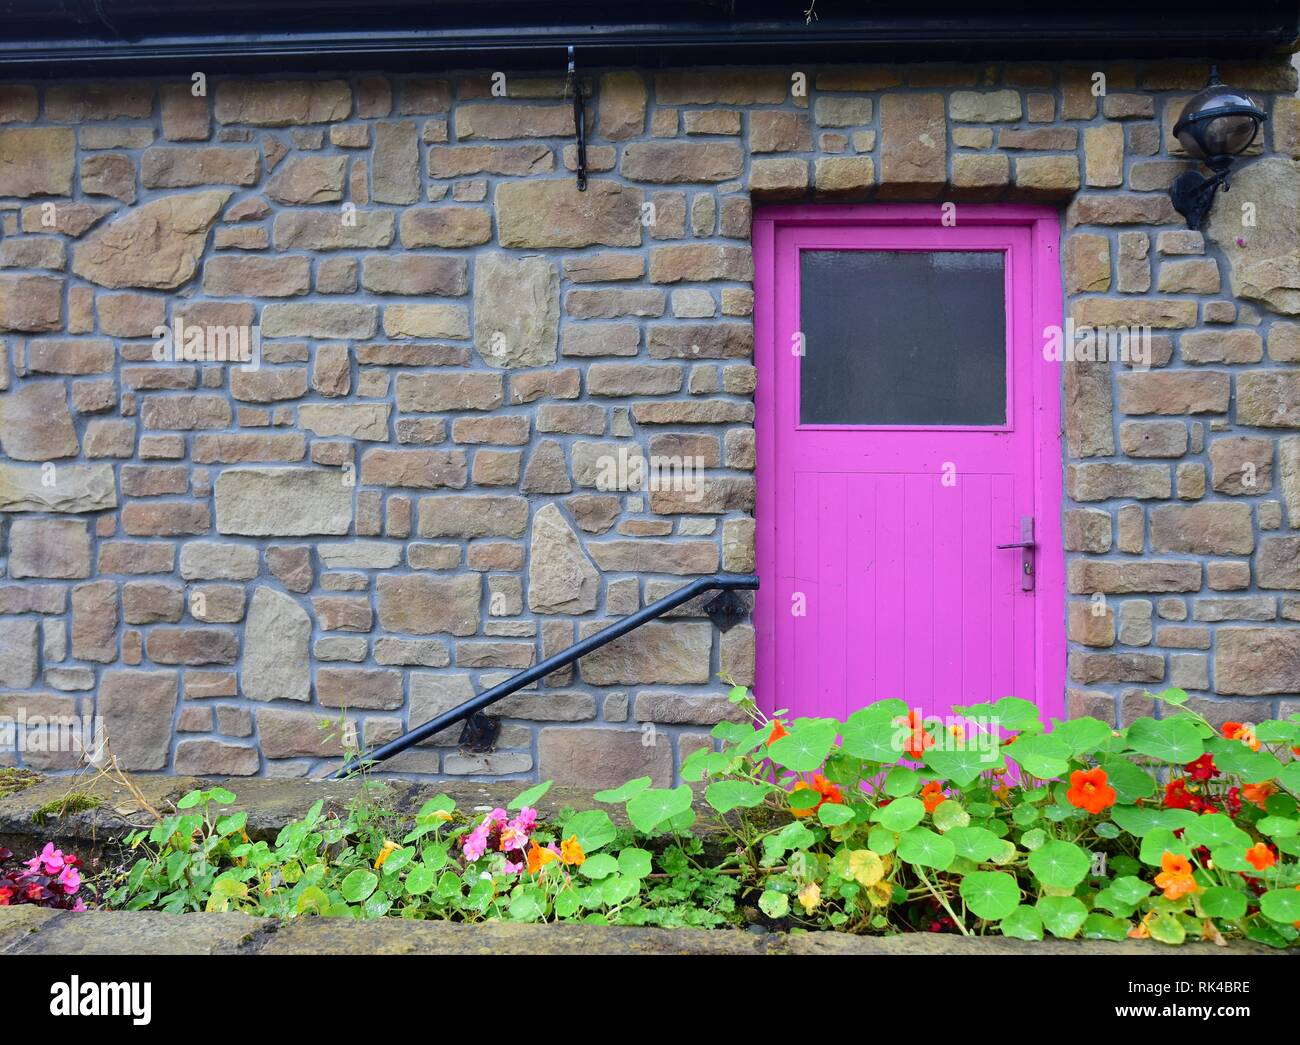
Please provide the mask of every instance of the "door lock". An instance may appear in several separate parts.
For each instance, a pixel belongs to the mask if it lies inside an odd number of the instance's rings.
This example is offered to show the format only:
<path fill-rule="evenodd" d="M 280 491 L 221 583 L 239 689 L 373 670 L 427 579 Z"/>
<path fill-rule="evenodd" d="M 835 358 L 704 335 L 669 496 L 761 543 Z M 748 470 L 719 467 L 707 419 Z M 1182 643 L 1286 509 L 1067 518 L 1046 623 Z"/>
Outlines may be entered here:
<path fill-rule="evenodd" d="M 996 545 L 997 549 L 1012 549 L 1017 548 L 1021 550 L 1021 591 L 1034 591 L 1034 551 L 1036 544 L 1034 537 L 1034 522 L 1032 516 L 1022 516 L 1020 520 L 1020 530 L 1021 540 L 1017 542 Z"/>

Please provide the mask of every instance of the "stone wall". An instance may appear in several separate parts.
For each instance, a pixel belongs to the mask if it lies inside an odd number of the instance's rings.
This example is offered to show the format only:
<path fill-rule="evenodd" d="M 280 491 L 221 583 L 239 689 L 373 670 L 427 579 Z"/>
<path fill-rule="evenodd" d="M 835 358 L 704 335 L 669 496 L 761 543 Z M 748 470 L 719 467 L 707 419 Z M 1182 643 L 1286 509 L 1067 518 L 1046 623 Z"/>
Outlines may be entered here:
<path fill-rule="evenodd" d="M 1300 402 L 1300 325 L 1300 295 L 1296 179 L 1300 119 L 1293 70 L 1283 63 L 1223 66 L 1224 79 L 1258 93 L 1273 118 L 1205 235 L 1186 231 L 1164 190 L 1187 165 L 1169 131 L 1183 101 L 1206 80 L 1202 63 L 1079 66 L 931 66 L 592 73 L 588 191 L 575 190 L 572 110 L 557 79 L 480 72 L 424 78 L 353 74 L 293 81 L 212 77 L 197 98 L 188 81 L 0 83 L 0 500 L 4 577 L 0 585 L 0 715 L 96 714 L 128 769 L 196 774 L 307 775 L 338 757 L 340 731 L 320 724 L 343 715 L 368 745 L 388 739 L 700 574 L 753 569 L 752 204 L 786 200 L 1060 201 L 1065 235 L 1064 289 L 1076 322 L 1156 327 L 1151 372 L 1104 364 L 1065 365 L 1071 709 L 1115 719 L 1134 688 L 1174 683 L 1195 691 L 1217 717 L 1264 718 L 1300 688 L 1300 574 Z M 694 604 L 502 703 L 499 749 L 485 756 L 458 751 L 455 729 L 389 764 L 405 774 L 544 777 L 596 787 L 647 771 L 663 782 L 727 708 L 714 676 L 752 681 L 754 632 L 747 624 L 720 636 Z M 700 459 L 708 478 L 697 500 L 670 490 L 608 489 L 601 470 L 624 454 Z M 157 326 L 215 337 L 260 328 L 260 367 L 155 358 Z M 31 751 L 0 750 L 0 761 L 68 769 L 72 755 Z M 1256 224 L 1242 228 L 1239 200 L 1256 204 Z"/>

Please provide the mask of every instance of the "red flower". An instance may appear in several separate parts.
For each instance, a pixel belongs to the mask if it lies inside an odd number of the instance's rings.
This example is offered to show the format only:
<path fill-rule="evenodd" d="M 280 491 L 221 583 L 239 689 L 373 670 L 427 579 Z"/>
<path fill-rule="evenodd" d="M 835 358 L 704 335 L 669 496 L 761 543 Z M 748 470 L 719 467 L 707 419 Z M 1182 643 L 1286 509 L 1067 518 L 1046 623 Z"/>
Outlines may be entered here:
<path fill-rule="evenodd" d="M 921 760 L 924 755 L 924 751 L 935 744 L 934 739 L 926 731 L 919 711 L 915 709 L 909 711 L 906 717 L 893 720 L 896 724 L 907 727 L 910 731 L 910 736 L 904 741 L 902 749 L 906 756 L 915 760 Z"/>
<path fill-rule="evenodd" d="M 1098 815 L 1105 809 L 1115 804 L 1117 793 L 1107 782 L 1108 778 L 1104 769 L 1097 767 L 1086 771 L 1081 770 L 1072 772 L 1070 780 L 1070 787 L 1067 792 L 1067 801 L 1074 807 L 1084 809 L 1092 815 Z"/>
<path fill-rule="evenodd" d="M 1207 781 L 1218 776 L 1219 772 L 1213 762 L 1211 754 L 1205 753 L 1197 759 L 1189 763 L 1184 767 L 1194 780 L 1201 781 Z"/>
<path fill-rule="evenodd" d="M 1166 809 L 1187 809 L 1196 810 L 1201 804 L 1201 800 L 1194 794 L 1188 791 L 1185 778 L 1177 778 L 1166 784 L 1163 804 Z"/>
<path fill-rule="evenodd" d="M 768 747 L 773 743 L 782 738 L 788 736 L 788 731 L 785 729 L 780 719 L 774 721 L 772 729 L 765 743 Z"/>
<path fill-rule="evenodd" d="M 932 814 L 935 810 L 947 797 L 944 793 L 942 783 L 938 781 L 928 781 L 921 790 L 921 797 L 927 814 Z"/>

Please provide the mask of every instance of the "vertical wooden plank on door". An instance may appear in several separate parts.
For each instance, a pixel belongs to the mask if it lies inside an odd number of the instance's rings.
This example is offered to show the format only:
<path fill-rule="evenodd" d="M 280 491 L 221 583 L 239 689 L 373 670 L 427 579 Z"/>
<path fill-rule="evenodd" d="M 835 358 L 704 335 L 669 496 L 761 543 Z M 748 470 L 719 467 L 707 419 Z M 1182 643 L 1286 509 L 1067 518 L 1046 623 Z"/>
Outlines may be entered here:
<path fill-rule="evenodd" d="M 1016 600 L 1020 597 L 1020 573 L 1021 555 L 1018 549 L 995 549 L 996 545 L 1020 541 L 1019 520 L 1016 515 L 1015 481 L 1013 476 L 998 473 L 992 477 L 991 517 L 994 539 L 989 546 L 993 561 L 991 596 L 991 618 L 994 648 L 991 698 L 996 699 L 1006 696 L 1016 696 L 1015 643 Z"/>
<path fill-rule="evenodd" d="M 876 485 L 878 477 L 871 473 L 855 472 L 848 475 L 848 514 L 850 530 L 847 546 L 850 574 L 859 578 L 857 587 L 849 592 L 850 612 L 846 614 L 849 629 L 847 645 L 848 667 L 846 716 L 879 697 L 876 663 L 877 608 L 876 604 L 879 576 L 877 535 L 875 531 Z"/>
<path fill-rule="evenodd" d="M 961 702 L 962 662 L 966 639 L 966 614 L 964 608 L 963 574 L 962 505 L 966 477 L 958 473 L 953 475 L 954 484 L 945 486 L 944 474 L 935 476 L 934 497 L 934 656 L 933 689 L 940 707 Z"/>
<path fill-rule="evenodd" d="M 935 639 L 935 591 L 934 488 L 938 481 L 938 475 L 910 473 L 905 478 L 903 506 L 907 595 L 903 652 L 905 697 L 911 707 L 918 707 L 928 714 L 934 709 L 933 662 Z"/>
<path fill-rule="evenodd" d="M 978 703 L 989 699 L 992 691 L 993 630 L 991 585 L 993 533 L 991 523 L 991 478 L 988 474 L 979 473 L 959 476 L 961 496 L 961 537 L 962 559 L 960 581 L 963 605 L 963 664 L 960 688 L 961 702 Z"/>
<path fill-rule="evenodd" d="M 844 474 L 837 472 L 822 472 L 818 478 L 818 528 L 819 626 L 817 634 L 818 714 L 842 718 L 846 704 L 847 683 L 848 565 L 847 547 L 848 529 L 846 485 Z"/>
<path fill-rule="evenodd" d="M 790 615 L 791 657 L 790 662 L 793 666 L 790 682 L 811 695 L 816 694 L 817 676 L 818 636 L 823 619 L 819 564 L 819 546 L 820 542 L 818 500 L 819 475 L 815 472 L 795 471 L 794 508 L 795 526 L 785 539 L 793 543 L 793 587 L 792 598 L 783 611 Z M 788 699 L 783 695 L 777 698 L 781 706 L 788 706 Z M 813 708 L 801 709 L 802 714 L 817 714 Z M 801 609 L 804 616 L 794 615 Z"/>
<path fill-rule="evenodd" d="M 878 576 L 875 592 L 875 617 L 877 622 L 875 648 L 877 691 L 878 699 L 905 697 L 904 660 L 899 654 L 905 642 L 905 610 L 908 593 L 905 571 L 904 519 L 901 509 L 904 499 L 904 475 L 879 473 L 877 477 L 877 493 L 874 524 Z"/>

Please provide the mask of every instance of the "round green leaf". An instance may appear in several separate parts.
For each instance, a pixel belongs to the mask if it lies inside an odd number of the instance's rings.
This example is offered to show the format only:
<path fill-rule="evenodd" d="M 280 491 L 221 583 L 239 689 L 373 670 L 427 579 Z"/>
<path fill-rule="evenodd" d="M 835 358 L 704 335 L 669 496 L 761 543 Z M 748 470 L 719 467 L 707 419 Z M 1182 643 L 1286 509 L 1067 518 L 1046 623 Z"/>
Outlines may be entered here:
<path fill-rule="evenodd" d="M 710 805 L 720 813 L 726 813 L 738 807 L 752 808 L 761 804 L 769 792 L 773 789 L 771 785 L 738 780 L 724 780 L 708 785 L 705 796 Z"/>
<path fill-rule="evenodd" d="M 619 872 L 626 877 L 637 880 L 642 879 L 651 873 L 651 854 L 646 850 L 640 848 L 631 847 L 621 850 L 618 858 Z"/>
<path fill-rule="evenodd" d="M 877 705 L 853 713 L 845 723 L 841 732 L 841 744 L 844 751 L 853 757 L 873 762 L 890 763 L 897 761 L 901 754 L 898 744 L 899 727 L 892 721 L 900 712 L 890 713 Z"/>
<path fill-rule="evenodd" d="M 924 804 L 920 799 L 909 796 L 893 800 L 889 805 L 875 811 L 872 815 L 872 820 L 879 823 L 884 827 L 895 832 L 902 832 L 920 823 L 925 814 Z"/>
<path fill-rule="evenodd" d="M 945 800 L 936 807 L 932 815 L 932 819 L 935 826 L 940 832 L 947 832 L 954 828 L 967 826 L 970 822 L 970 816 L 958 801 Z"/>
<path fill-rule="evenodd" d="M 1116 879 L 1110 883 L 1109 888 L 1119 900 L 1134 907 L 1150 894 L 1152 886 L 1136 876 L 1123 876 Z"/>
<path fill-rule="evenodd" d="M 1184 837 L 1192 846 L 1203 846 L 1214 849 L 1221 846 L 1248 849 L 1252 843 L 1251 837 L 1235 825 L 1231 818 L 1221 813 L 1210 813 L 1198 816 L 1185 828 Z"/>
<path fill-rule="evenodd" d="M 565 839 L 576 835 L 579 844 L 586 853 L 590 854 L 612 841 L 616 835 L 616 829 L 608 814 L 601 810 L 587 810 L 576 814 L 566 821 L 561 833 Z"/>
<path fill-rule="evenodd" d="M 1257 830 L 1274 838 L 1288 838 L 1300 833 L 1300 821 L 1287 816 L 1265 816 L 1255 824 Z"/>
<path fill-rule="evenodd" d="M 886 794 L 896 798 L 914 794 L 920 786 L 921 779 L 919 774 L 914 770 L 901 766 L 897 766 L 890 770 L 883 783 L 883 789 Z"/>
<path fill-rule="evenodd" d="M 978 863 L 992 860 L 1002 850 L 1004 842 L 986 828 L 975 826 L 962 826 L 953 828 L 945 833 L 945 837 L 954 844 L 957 855 Z"/>
<path fill-rule="evenodd" d="M 536 894 L 530 890 L 522 892 L 511 900 L 508 909 L 508 914 L 512 920 L 526 922 L 537 921 L 542 915 L 543 909 Z"/>
<path fill-rule="evenodd" d="M 1069 939 L 1077 935 L 1088 915 L 1087 907 L 1075 896 L 1043 896 L 1038 900 L 1036 907 L 1045 928 L 1058 938 Z"/>
<path fill-rule="evenodd" d="M 824 826 L 836 826 L 844 824 L 854 819 L 854 810 L 848 806 L 841 804 L 826 803 L 821 805 L 817 812 L 818 819 Z"/>
<path fill-rule="evenodd" d="M 666 822 L 691 809 L 693 795 L 689 786 L 682 785 L 674 789 L 646 789 L 628 801 L 626 805 L 628 816 L 634 827 L 643 832 L 651 832 Z"/>
<path fill-rule="evenodd" d="M 371 895 L 378 883 L 378 876 L 367 870 L 358 868 L 349 873 L 343 880 L 340 886 L 340 891 L 345 900 L 351 903 L 359 903 Z"/>
<path fill-rule="evenodd" d="M 767 888 L 761 895 L 758 902 L 761 911 L 771 919 L 782 919 L 789 911 L 789 897 L 785 894 Z"/>
<path fill-rule="evenodd" d="M 967 744 L 955 745 L 948 747 L 935 746 L 926 750 L 925 761 L 934 773 L 959 787 L 967 786 L 977 779 L 982 772 L 1004 767 L 1004 760 L 996 750 L 979 750 L 976 746 Z"/>
<path fill-rule="evenodd" d="M 893 852 L 896 844 L 896 837 L 895 833 L 886 828 L 878 826 L 871 829 L 868 834 L 868 845 L 871 850 L 879 855 L 885 855 Z"/>
<path fill-rule="evenodd" d="M 406 876 L 405 885 L 407 892 L 413 895 L 421 895 L 428 892 L 432 888 L 434 880 L 434 871 L 425 864 L 421 863 L 413 866 Z"/>
<path fill-rule="evenodd" d="M 593 856 L 588 856 L 580 867 L 581 874 L 590 879 L 597 880 L 605 878 L 618 871 L 619 864 L 615 858 L 607 854 L 599 853 Z"/>
<path fill-rule="evenodd" d="M 915 827 L 902 833 L 899 840 L 897 850 L 898 856 L 908 863 L 940 870 L 947 869 L 956 856 L 955 846 L 947 838 L 925 828 Z"/>
<path fill-rule="evenodd" d="M 1112 917 L 1097 913 L 1092 913 L 1084 920 L 1082 934 L 1085 939 L 1100 939 L 1121 942 L 1126 939 L 1131 926 L 1128 920 L 1122 917 Z"/>
<path fill-rule="evenodd" d="M 1126 805 L 1134 804 L 1139 798 L 1149 798 L 1156 790 L 1156 782 L 1149 772 L 1131 762 L 1121 758 L 1106 759 L 1101 764 L 1107 773 L 1109 785 L 1116 791 L 1117 802 Z"/>
<path fill-rule="evenodd" d="M 1201 907 L 1205 914 L 1212 917 L 1234 920 L 1244 917 L 1247 909 L 1247 897 L 1237 890 L 1229 887 L 1215 886 L 1205 890 L 1199 897 Z"/>
<path fill-rule="evenodd" d="M 1129 726 L 1126 734 L 1129 745 L 1138 752 L 1170 763 L 1183 764 L 1194 760 L 1204 753 L 1204 746 L 1200 731 L 1195 722 L 1184 715 L 1176 715 L 1170 718 L 1158 720 L 1147 718 L 1138 719 Z"/>
<path fill-rule="evenodd" d="M 808 772 L 816 769 L 822 765 L 834 744 L 839 726 L 834 720 L 810 720 L 796 726 L 785 736 L 768 746 L 768 755 L 775 763 L 795 772 Z"/>
<path fill-rule="evenodd" d="M 1172 829 L 1165 827 L 1151 829 L 1143 838 L 1140 850 L 1141 861 L 1150 866 L 1160 866 L 1165 852 L 1186 856 L 1190 855 L 1190 847 L 1186 841 L 1175 836 Z"/>
<path fill-rule="evenodd" d="M 1047 836 L 1045 831 L 1039 828 L 1035 828 L 1028 831 L 1023 834 L 1020 840 L 1021 846 L 1025 849 L 1032 852 L 1042 847 L 1047 842 Z"/>
<path fill-rule="evenodd" d="M 596 801 L 609 804 L 623 804 L 650 786 L 652 782 L 652 777 L 646 776 L 627 781 L 616 789 L 598 791 L 593 796 Z"/>
<path fill-rule="evenodd" d="M 1300 889 L 1292 888 L 1283 888 L 1264 893 L 1259 900 L 1261 912 L 1270 920 L 1289 925 L 1300 920 Z"/>
<path fill-rule="evenodd" d="M 1181 921 L 1172 913 L 1157 910 L 1146 924 L 1152 938 L 1162 943 L 1173 945 L 1179 945 L 1184 942 L 1186 935 L 1186 930 Z"/>
<path fill-rule="evenodd" d="M 1066 773 L 1069 767 L 1070 749 L 1064 742 L 1051 735 L 1022 734 L 1016 738 L 1015 742 L 1002 750 L 1004 755 L 1021 766 L 1024 770 L 1033 776 L 1048 779 L 1060 776 Z"/>
<path fill-rule="evenodd" d="M 1041 916 L 1035 908 L 1021 904 L 999 924 L 999 930 L 1005 936 L 1022 940 L 1039 941 L 1043 940 L 1043 925 Z"/>
<path fill-rule="evenodd" d="M 1112 734 L 1112 727 L 1094 718 L 1087 716 L 1054 723 L 1052 736 L 1066 744 L 1073 755 L 1077 756 L 1094 751 L 1108 741 Z"/>
<path fill-rule="evenodd" d="M 1087 852 L 1077 845 L 1068 842 L 1052 840 L 1031 853 L 1028 859 L 1029 868 L 1044 885 L 1071 889 L 1085 878 L 1091 866 L 1091 861 Z"/>
<path fill-rule="evenodd" d="M 1020 892 L 1014 875 L 1001 871 L 983 871 L 970 873 L 963 878 L 959 891 L 968 908 L 977 916 L 986 920 L 999 920 L 1009 917 L 1019 904 Z"/>

